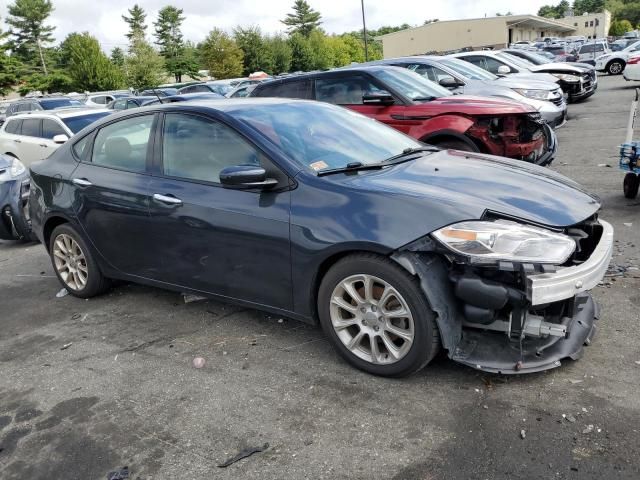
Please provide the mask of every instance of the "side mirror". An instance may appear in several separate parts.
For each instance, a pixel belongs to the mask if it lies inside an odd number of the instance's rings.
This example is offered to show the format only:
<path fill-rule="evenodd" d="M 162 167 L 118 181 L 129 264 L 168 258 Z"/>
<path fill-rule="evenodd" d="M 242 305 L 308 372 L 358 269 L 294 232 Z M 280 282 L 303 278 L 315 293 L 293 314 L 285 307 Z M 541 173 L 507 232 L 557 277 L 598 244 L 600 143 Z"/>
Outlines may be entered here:
<path fill-rule="evenodd" d="M 501 75 L 505 75 L 511 73 L 511 68 L 505 65 L 502 65 L 498 67 L 497 73 Z"/>
<path fill-rule="evenodd" d="M 53 137 L 53 139 L 52 139 L 55 144 L 62 144 L 66 143 L 69 139 L 69 137 L 65 134 L 58 134 Z"/>
<path fill-rule="evenodd" d="M 393 96 L 386 92 L 382 92 L 378 93 L 372 94 L 367 94 L 363 95 L 362 99 L 362 103 L 365 105 L 390 106 L 395 104 L 395 100 Z"/>
<path fill-rule="evenodd" d="M 450 89 L 455 89 L 462 85 L 461 84 L 461 83 L 453 77 L 448 76 L 443 78 L 439 80 L 439 85 L 445 88 Z"/>
<path fill-rule="evenodd" d="M 271 178 L 267 178 L 265 169 L 259 166 L 247 165 L 225 167 L 220 173 L 220 181 L 223 186 L 228 188 L 243 189 L 250 189 L 254 188 L 263 189 L 268 189 L 277 185 L 277 180 Z"/>

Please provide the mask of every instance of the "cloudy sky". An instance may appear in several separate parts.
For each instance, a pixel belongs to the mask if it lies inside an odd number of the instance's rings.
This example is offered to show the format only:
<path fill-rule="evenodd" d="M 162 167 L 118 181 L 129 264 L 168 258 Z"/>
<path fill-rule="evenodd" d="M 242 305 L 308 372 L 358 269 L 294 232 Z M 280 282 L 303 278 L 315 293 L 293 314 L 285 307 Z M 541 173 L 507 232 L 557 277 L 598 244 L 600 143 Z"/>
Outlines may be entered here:
<path fill-rule="evenodd" d="M 263 31 L 271 33 L 282 31 L 284 26 L 279 21 L 291 10 L 292 0 L 163 0 L 137 0 L 146 11 L 149 27 L 162 6 L 173 4 L 183 9 L 186 17 L 183 27 L 185 38 L 198 42 L 203 39 L 211 28 L 217 27 L 230 31 L 237 25 L 259 25 Z M 440 20 L 489 16 L 510 11 L 516 14 L 536 12 L 541 5 L 558 2 L 545 0 L 365 0 L 368 27 L 375 28 L 385 25 L 412 24 L 422 24 L 424 20 L 436 18 Z M 59 41 L 72 31 L 88 31 L 99 39 L 105 50 L 126 45 L 126 25 L 120 18 L 136 0 L 52 0 L 55 8 L 51 23 L 56 26 L 56 36 Z M 323 28 L 331 34 L 361 28 L 360 0 L 308 0 L 312 7 L 321 12 L 323 19 Z M 8 0 L 0 0 L 0 16 L 5 18 Z"/>

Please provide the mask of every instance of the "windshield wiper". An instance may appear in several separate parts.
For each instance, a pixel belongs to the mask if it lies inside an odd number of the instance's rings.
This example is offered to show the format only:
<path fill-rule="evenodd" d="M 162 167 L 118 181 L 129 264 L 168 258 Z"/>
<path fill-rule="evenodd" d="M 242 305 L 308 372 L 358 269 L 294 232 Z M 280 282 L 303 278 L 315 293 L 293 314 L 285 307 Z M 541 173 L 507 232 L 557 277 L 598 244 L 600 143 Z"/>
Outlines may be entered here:
<path fill-rule="evenodd" d="M 327 170 L 323 170 L 318 172 L 318 176 L 322 176 L 330 174 L 356 171 L 367 170 L 380 169 L 388 165 L 384 163 L 365 164 L 361 162 L 357 161 L 356 162 L 352 162 L 343 167 L 340 167 Z"/>
<path fill-rule="evenodd" d="M 440 151 L 440 149 L 434 146 L 423 146 L 425 147 L 406 148 L 402 153 L 388 158 L 381 163 L 384 165 L 391 165 L 404 162 L 412 159 L 415 154 L 427 152 L 431 153 Z"/>

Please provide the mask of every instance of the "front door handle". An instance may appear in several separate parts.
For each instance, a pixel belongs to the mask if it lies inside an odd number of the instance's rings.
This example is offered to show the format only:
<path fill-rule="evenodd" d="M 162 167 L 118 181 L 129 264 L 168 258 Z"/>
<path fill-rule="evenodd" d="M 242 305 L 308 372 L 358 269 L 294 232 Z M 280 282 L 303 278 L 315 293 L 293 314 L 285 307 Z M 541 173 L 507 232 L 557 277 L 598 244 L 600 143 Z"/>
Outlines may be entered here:
<path fill-rule="evenodd" d="M 153 194 L 153 198 L 155 201 L 170 205 L 182 205 L 182 200 L 171 195 Z"/>
<path fill-rule="evenodd" d="M 22 141 L 17 139 L 12 140 L 16 143 L 22 143 Z"/>
<path fill-rule="evenodd" d="M 48 146 L 45 144 L 39 144 L 40 148 L 41 147 L 47 148 Z"/>
<path fill-rule="evenodd" d="M 73 184 L 74 184 L 81 187 L 87 187 L 92 186 L 92 183 L 86 179 L 84 178 L 75 178 L 72 180 Z"/>

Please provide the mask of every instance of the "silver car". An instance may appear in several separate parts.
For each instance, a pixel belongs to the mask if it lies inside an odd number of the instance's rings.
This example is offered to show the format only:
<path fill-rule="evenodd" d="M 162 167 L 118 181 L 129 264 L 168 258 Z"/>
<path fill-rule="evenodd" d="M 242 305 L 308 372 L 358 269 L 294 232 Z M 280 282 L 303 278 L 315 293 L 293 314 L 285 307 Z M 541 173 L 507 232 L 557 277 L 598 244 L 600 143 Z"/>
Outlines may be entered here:
<path fill-rule="evenodd" d="M 471 95 L 509 98 L 529 105 L 538 110 L 550 126 L 554 128 L 564 123 L 566 118 L 567 106 L 561 91 L 556 83 L 543 81 L 516 76 L 499 77 L 469 63 L 452 57 L 430 56 L 413 56 L 380 61 L 375 63 L 393 65 L 407 68 L 438 84 L 455 92 Z"/>

